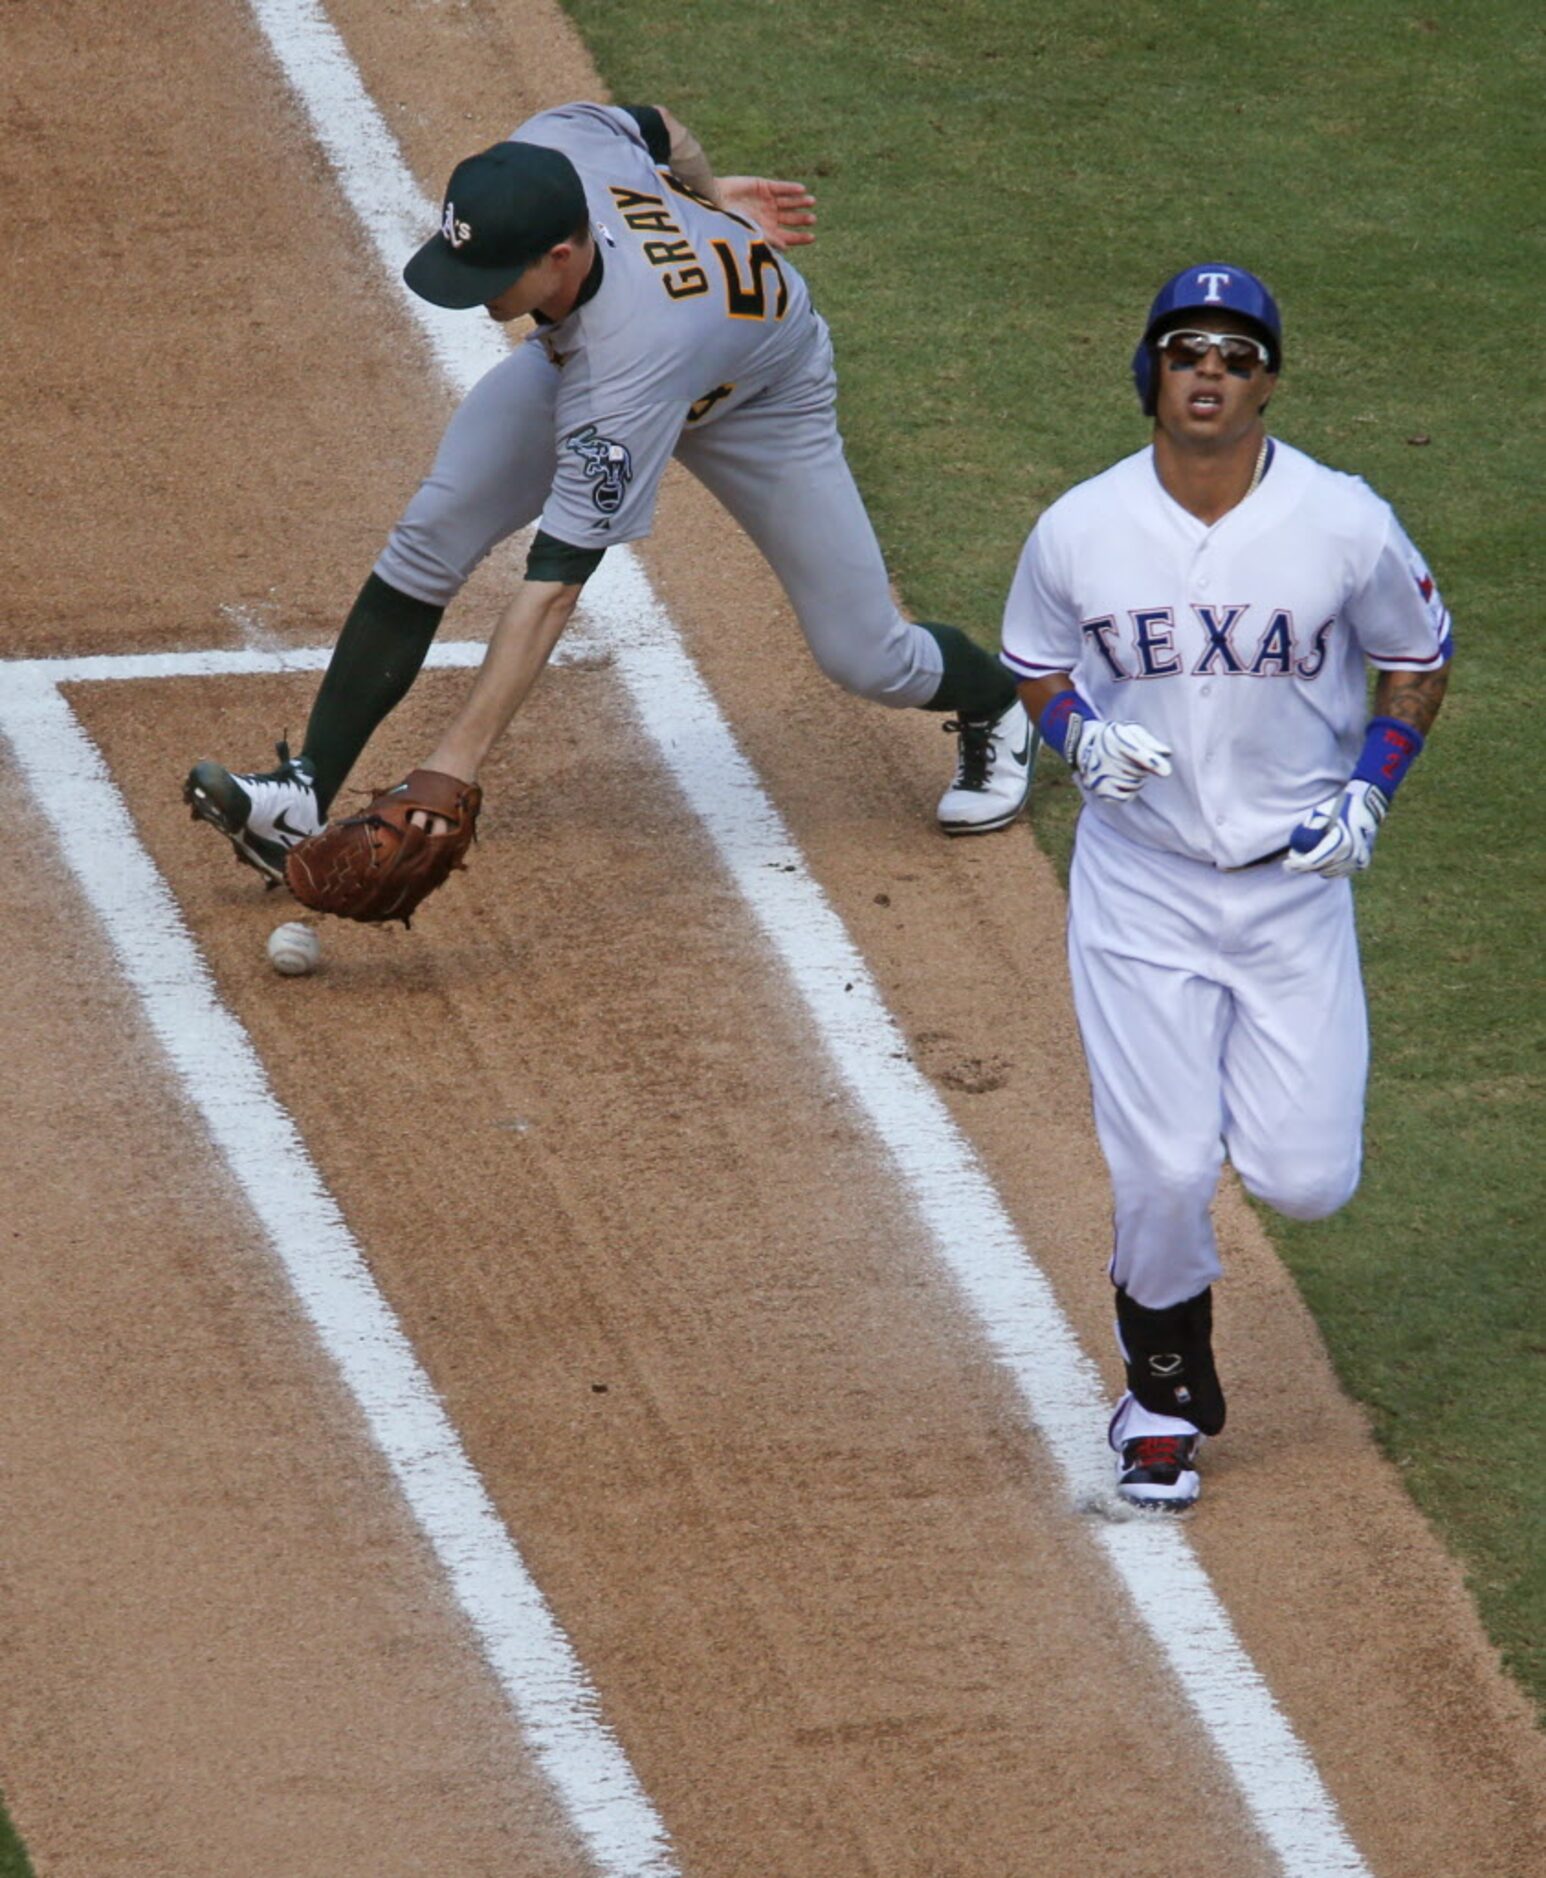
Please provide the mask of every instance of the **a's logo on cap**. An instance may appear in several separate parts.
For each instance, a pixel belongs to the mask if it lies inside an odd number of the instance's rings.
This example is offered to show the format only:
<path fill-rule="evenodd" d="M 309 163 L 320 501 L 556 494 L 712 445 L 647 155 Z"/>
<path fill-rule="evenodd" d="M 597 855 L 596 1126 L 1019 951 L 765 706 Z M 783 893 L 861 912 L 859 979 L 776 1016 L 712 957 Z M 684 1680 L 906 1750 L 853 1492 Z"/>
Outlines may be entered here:
<path fill-rule="evenodd" d="M 442 232 L 444 237 L 454 249 L 458 249 L 473 237 L 470 224 L 456 218 L 453 202 L 448 198 L 445 204 L 442 219 Z"/>
<path fill-rule="evenodd" d="M 1205 304 L 1217 303 L 1221 298 L 1221 289 L 1229 284 L 1231 277 L 1228 272 L 1200 272 L 1197 279 L 1206 286 Z"/>

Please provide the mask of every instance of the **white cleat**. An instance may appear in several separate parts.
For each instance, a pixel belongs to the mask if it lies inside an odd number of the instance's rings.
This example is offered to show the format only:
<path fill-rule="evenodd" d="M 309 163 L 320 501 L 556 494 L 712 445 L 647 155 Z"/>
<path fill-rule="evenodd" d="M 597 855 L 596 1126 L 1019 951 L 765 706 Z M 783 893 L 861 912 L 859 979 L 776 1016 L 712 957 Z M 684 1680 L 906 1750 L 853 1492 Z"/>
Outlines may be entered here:
<path fill-rule="evenodd" d="M 323 827 L 312 772 L 305 759 L 292 759 L 283 741 L 276 747 L 281 764 L 269 773 L 233 774 L 214 762 L 196 763 L 185 781 L 183 796 L 195 819 L 209 822 L 229 839 L 240 861 L 257 869 L 271 883 L 283 883 L 285 858 L 291 848 Z"/>
<path fill-rule="evenodd" d="M 940 799 L 937 813 L 941 828 L 949 835 L 985 833 L 1003 828 L 1016 819 L 1028 801 L 1040 738 L 1018 699 L 998 719 L 961 717 L 948 719 L 943 728 L 959 737 L 958 762 L 953 782 Z"/>

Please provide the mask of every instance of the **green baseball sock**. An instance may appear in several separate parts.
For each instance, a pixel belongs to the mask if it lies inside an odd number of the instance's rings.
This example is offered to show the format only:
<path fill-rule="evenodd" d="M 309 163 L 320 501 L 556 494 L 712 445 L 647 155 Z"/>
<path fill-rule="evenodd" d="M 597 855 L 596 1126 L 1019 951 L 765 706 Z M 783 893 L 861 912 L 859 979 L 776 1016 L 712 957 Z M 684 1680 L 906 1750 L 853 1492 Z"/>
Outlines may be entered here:
<path fill-rule="evenodd" d="M 367 580 L 345 622 L 311 712 L 301 753 L 314 771 L 319 806 L 324 815 L 376 728 L 406 695 L 421 668 L 445 609 L 414 599 L 372 574 Z"/>
<path fill-rule="evenodd" d="M 919 622 L 939 645 L 945 669 L 935 696 L 922 708 L 972 718 L 997 718 L 1010 708 L 1017 696 L 1015 681 L 1001 664 L 959 628 L 926 622 Z"/>

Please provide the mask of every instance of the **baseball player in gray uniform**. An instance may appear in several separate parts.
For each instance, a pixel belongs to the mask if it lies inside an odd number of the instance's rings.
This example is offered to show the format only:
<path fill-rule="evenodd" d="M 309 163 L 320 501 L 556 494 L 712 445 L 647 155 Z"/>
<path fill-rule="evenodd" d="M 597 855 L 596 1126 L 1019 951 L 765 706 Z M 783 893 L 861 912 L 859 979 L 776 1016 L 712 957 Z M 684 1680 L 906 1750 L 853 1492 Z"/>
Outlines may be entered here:
<path fill-rule="evenodd" d="M 287 849 L 317 828 L 371 733 L 411 686 L 447 605 L 496 542 L 537 520 L 523 584 L 498 624 L 467 701 L 423 766 L 471 782 L 541 671 L 605 549 L 649 534 L 662 473 L 674 455 L 714 493 L 758 545 L 781 580 L 818 665 L 844 688 L 887 705 L 940 711 L 958 740 L 955 774 L 939 805 L 939 824 L 952 835 L 1000 829 L 1017 816 L 1028 796 L 1036 740 L 1010 674 L 957 627 L 910 623 L 894 605 L 878 544 L 842 452 L 830 338 L 784 248 L 808 237 L 810 197 L 798 185 L 744 178 L 718 183 L 688 131 L 662 109 L 577 103 L 541 113 L 452 172 L 440 230 L 408 263 L 405 280 L 432 303 L 536 321 L 536 333 L 482 379 L 452 418 L 430 472 L 393 532 L 345 625 L 296 758 L 282 745 L 278 769 L 242 775 L 203 761 L 187 777 L 185 800 L 270 879 L 280 879 Z"/>
<path fill-rule="evenodd" d="M 1264 431 L 1283 351 L 1279 308 L 1263 283 L 1241 268 L 1209 262 L 1173 277 L 1156 297 L 1133 363 L 1141 404 L 1154 421 L 1153 444 L 1065 494 L 1042 515 L 1025 546 L 1006 605 L 1002 656 L 1044 737 L 1070 761 L 1085 798 L 1070 881 L 1069 953 L 1074 995 L 1116 1207 L 1112 1275 L 1127 1384 L 1109 1426 L 1121 1495 L 1139 1506 L 1181 1508 L 1197 1499 L 1200 1440 L 1222 1430 L 1226 1409 L 1212 1351 L 1211 1285 L 1221 1272 L 1209 1211 L 1226 1152 L 1248 1190 L 1288 1216 L 1318 1219 L 1346 1203 L 1359 1181 L 1368 1039 L 1349 877 L 1368 866 L 1379 827 L 1441 704 L 1451 655 L 1451 621 L 1429 572 L 1388 505 L 1360 480 L 1324 467 Z"/>

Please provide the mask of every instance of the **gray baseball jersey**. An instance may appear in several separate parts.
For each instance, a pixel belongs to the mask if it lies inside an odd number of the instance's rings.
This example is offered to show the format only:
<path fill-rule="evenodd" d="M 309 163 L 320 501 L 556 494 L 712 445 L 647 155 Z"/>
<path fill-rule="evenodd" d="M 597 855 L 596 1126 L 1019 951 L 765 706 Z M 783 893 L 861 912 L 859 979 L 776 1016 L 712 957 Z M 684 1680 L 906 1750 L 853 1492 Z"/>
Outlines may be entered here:
<path fill-rule="evenodd" d="M 616 108 L 582 104 L 542 113 L 521 126 L 513 138 L 558 149 L 574 163 L 585 189 L 603 267 L 599 288 L 562 322 L 542 329 L 540 340 L 561 371 L 556 419 L 560 442 L 554 486 L 541 520 L 545 532 L 578 546 L 607 545 L 648 535 L 660 477 L 684 429 L 710 426 L 756 396 L 767 394 L 798 373 L 817 345 L 816 322 L 804 281 L 749 222 L 706 204 L 653 162 L 634 118 Z"/>
<path fill-rule="evenodd" d="M 938 692 L 943 664 L 937 640 L 897 612 L 877 542 L 847 465 L 835 419 L 835 383 L 829 335 L 798 272 L 746 220 L 705 203 L 653 161 L 635 118 L 620 108 L 581 103 L 542 113 L 519 126 L 513 137 L 563 151 L 581 176 L 601 261 L 600 285 L 567 318 L 540 330 L 476 385 L 448 428 L 433 469 L 395 530 L 375 570 L 386 582 L 418 598 L 443 606 L 496 542 L 539 516 L 545 533 L 574 546 L 605 547 L 648 535 L 664 466 L 674 455 L 715 494 L 763 551 L 784 587 L 821 669 L 848 690 L 897 707 L 926 704 Z"/>

